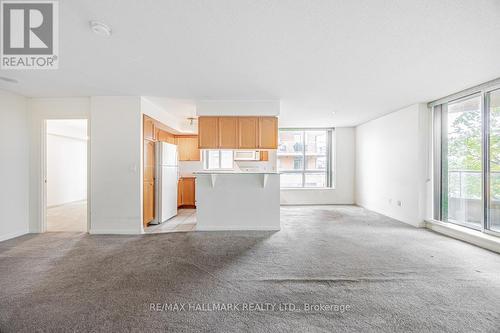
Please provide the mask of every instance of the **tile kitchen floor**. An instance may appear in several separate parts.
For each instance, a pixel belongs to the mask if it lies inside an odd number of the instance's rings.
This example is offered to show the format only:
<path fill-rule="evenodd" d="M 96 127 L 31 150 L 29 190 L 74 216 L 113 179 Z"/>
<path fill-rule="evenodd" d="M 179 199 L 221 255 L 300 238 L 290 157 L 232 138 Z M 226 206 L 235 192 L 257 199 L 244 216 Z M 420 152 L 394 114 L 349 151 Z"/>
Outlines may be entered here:
<path fill-rule="evenodd" d="M 183 232 L 192 231 L 196 230 L 196 209 L 178 209 L 178 215 L 163 223 L 158 225 L 151 225 L 144 229 L 145 233 L 158 233 L 179 232 Z"/>

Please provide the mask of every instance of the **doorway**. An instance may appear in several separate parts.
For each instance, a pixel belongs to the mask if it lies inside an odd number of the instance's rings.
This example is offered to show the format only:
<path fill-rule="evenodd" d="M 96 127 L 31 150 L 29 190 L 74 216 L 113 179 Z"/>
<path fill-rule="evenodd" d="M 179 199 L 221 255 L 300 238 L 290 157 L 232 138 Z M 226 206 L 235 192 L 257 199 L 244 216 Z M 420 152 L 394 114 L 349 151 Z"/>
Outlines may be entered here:
<path fill-rule="evenodd" d="M 46 226 L 45 230 L 49 232 L 88 232 L 87 208 L 88 140 L 87 119 L 54 119 L 46 120 L 45 143 L 46 143 L 45 156 L 46 175 L 45 179 L 46 185 L 45 216 Z"/>

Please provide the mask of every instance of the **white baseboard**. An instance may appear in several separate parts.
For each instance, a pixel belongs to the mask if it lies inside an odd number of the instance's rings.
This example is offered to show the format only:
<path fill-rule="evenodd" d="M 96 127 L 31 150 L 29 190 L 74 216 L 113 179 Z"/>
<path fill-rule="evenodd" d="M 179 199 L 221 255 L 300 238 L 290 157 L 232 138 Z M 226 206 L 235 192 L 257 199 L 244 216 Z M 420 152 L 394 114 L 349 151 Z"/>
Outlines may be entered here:
<path fill-rule="evenodd" d="M 16 232 L 3 235 L 0 235 L 0 242 L 3 241 L 7 240 L 24 235 L 29 233 L 28 229 L 23 231 L 18 231 Z"/>
<path fill-rule="evenodd" d="M 135 230 L 120 229 L 116 228 L 118 229 L 93 229 L 89 230 L 89 234 L 93 234 L 98 235 L 98 234 L 107 235 L 138 235 L 143 234 L 139 231 L 134 229 Z"/>
<path fill-rule="evenodd" d="M 196 226 L 195 230 L 192 231 L 277 231 L 281 230 L 280 228 L 272 227 L 268 226 L 256 227 L 249 229 L 248 226 L 230 226 L 225 225 L 221 226 L 217 226 L 201 227 Z"/>
<path fill-rule="evenodd" d="M 457 225 L 450 223 L 445 223 L 440 221 L 432 220 L 426 220 L 426 227 L 434 231 L 459 240 L 484 248 L 494 252 L 500 253 L 500 237 L 495 236 L 486 234 L 482 232 Z"/>
<path fill-rule="evenodd" d="M 296 203 L 284 202 L 280 202 L 280 206 L 356 206 L 356 204 L 352 203 Z"/>
<path fill-rule="evenodd" d="M 359 203 L 354 204 L 357 206 L 376 213 L 386 216 L 390 218 L 406 224 L 417 228 L 425 228 L 426 226 L 424 219 L 417 223 L 406 221 L 387 212 L 386 212 L 368 207 L 365 206 Z"/>

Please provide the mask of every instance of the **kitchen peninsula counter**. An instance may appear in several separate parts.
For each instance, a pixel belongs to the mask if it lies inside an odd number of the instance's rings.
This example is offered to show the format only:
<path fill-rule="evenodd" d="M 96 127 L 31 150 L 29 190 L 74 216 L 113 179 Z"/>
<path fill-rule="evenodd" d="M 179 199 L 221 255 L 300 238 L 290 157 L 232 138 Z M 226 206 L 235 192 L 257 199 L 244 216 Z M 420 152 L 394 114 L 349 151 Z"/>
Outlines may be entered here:
<path fill-rule="evenodd" d="M 195 173 L 196 177 L 197 219 L 196 230 L 206 231 L 213 230 L 280 230 L 280 183 L 279 174 L 275 172 L 250 172 L 228 171 L 200 171 Z"/>

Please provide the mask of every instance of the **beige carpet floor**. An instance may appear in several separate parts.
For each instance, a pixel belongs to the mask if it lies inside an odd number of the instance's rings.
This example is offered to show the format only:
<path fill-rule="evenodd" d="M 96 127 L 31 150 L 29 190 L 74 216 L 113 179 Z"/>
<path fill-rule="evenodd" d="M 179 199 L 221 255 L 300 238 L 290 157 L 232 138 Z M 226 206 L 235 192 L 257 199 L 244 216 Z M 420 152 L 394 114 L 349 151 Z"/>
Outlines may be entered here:
<path fill-rule="evenodd" d="M 49 233 L 38 235 L 27 235 L 0 243 L 0 332 L 447 332 L 500 332 L 500 255 L 423 229 L 418 229 L 361 208 L 348 206 L 303 207 L 281 207 L 282 230 L 278 232 L 193 232 L 119 236 L 90 235 L 78 233 Z M 308 311 L 311 304 L 319 307 Z"/>

